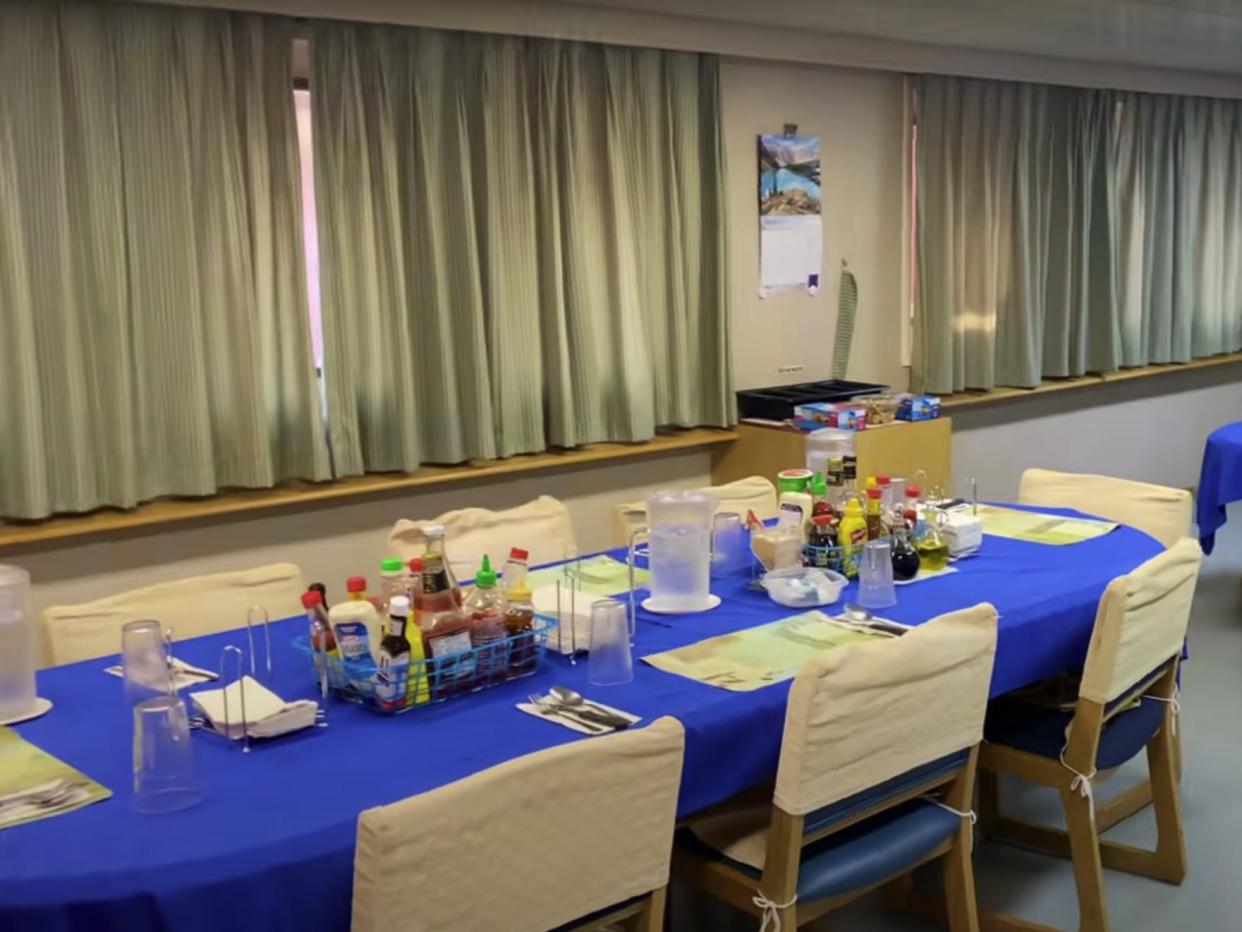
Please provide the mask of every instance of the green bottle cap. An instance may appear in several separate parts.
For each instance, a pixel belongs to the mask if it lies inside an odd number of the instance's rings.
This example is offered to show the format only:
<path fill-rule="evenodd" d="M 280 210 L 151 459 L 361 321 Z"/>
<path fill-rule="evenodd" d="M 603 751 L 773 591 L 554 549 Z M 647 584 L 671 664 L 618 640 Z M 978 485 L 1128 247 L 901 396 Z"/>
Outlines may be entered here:
<path fill-rule="evenodd" d="M 403 571 L 405 566 L 401 558 L 389 557 L 382 560 L 380 566 L 381 572 L 388 573 L 399 573 Z"/>
<path fill-rule="evenodd" d="M 823 474 L 816 473 L 812 480 L 811 487 L 811 494 L 817 496 L 826 496 L 828 492 L 828 487 L 827 482 Z"/>
<path fill-rule="evenodd" d="M 478 589 L 486 589 L 495 588 L 497 581 L 497 575 L 491 566 L 489 557 L 484 554 L 481 567 L 475 578 L 475 584 Z"/>

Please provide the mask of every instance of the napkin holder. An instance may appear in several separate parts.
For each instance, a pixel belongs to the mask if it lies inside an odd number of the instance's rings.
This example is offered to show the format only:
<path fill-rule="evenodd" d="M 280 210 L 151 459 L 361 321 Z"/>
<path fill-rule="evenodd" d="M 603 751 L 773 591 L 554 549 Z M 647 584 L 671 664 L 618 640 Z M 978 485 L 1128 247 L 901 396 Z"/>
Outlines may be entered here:
<path fill-rule="evenodd" d="M 983 539 L 983 522 L 968 505 L 944 512 L 944 521 L 938 527 L 947 542 L 951 558 L 975 552 L 981 547 Z"/>

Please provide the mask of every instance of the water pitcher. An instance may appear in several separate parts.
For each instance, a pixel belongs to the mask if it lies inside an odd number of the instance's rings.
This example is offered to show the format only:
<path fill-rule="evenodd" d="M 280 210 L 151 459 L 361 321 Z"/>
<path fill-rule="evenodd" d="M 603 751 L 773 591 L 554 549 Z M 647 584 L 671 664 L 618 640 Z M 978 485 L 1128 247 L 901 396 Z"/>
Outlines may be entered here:
<path fill-rule="evenodd" d="M 705 492 L 668 490 L 656 492 L 646 498 L 648 531 L 635 534 L 648 537 L 651 599 L 645 604 L 654 611 L 674 613 L 703 611 L 712 605 L 709 587 L 712 521 L 716 505 L 715 498 Z"/>
<path fill-rule="evenodd" d="M 0 722 L 23 717 L 34 711 L 36 701 L 35 682 L 35 642 L 34 625 L 30 610 L 30 581 L 28 572 L 15 566 L 0 565 Z"/>

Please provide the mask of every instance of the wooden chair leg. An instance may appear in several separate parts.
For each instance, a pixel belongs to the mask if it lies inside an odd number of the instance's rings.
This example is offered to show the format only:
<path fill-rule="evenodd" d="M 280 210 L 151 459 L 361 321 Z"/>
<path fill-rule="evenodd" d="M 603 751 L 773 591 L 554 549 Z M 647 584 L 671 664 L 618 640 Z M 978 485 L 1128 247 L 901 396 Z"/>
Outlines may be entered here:
<path fill-rule="evenodd" d="M 1096 816 L 1097 829 L 1101 834 L 1150 805 L 1152 801 L 1152 789 L 1150 780 L 1145 780 L 1104 803 L 1098 805 Z"/>
<path fill-rule="evenodd" d="M 995 830 L 1001 814 L 1000 785 L 999 774 L 993 771 L 980 769 L 977 774 L 978 784 L 978 796 L 977 809 L 980 831 L 983 836 L 990 837 Z"/>
<path fill-rule="evenodd" d="M 663 932 L 668 888 L 664 886 L 652 891 L 642 909 L 634 918 L 632 925 L 633 932 Z"/>
<path fill-rule="evenodd" d="M 1185 879 L 1187 859 L 1178 791 L 1176 740 L 1167 726 L 1146 746 L 1152 792 L 1153 806 L 1157 827 L 1157 842 L 1154 859 L 1159 878 L 1170 883 L 1179 884 Z"/>
<path fill-rule="evenodd" d="M 1079 904 L 1080 932 L 1107 932 L 1108 927 L 1106 895 L 1098 835 L 1095 824 L 1092 801 L 1067 787 L 1062 787 L 1060 793 L 1065 814 Z"/>
<path fill-rule="evenodd" d="M 943 858 L 944 887 L 948 922 L 950 932 L 976 932 L 980 929 L 972 862 L 972 841 L 973 829 L 969 820 L 963 819 L 952 848 Z"/>

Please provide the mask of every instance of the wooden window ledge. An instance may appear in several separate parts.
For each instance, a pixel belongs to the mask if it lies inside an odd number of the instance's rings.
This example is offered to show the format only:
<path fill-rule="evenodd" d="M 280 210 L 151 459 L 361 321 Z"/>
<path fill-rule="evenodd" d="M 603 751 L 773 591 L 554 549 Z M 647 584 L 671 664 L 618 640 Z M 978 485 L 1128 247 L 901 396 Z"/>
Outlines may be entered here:
<path fill-rule="evenodd" d="M 30 544 L 61 539 L 93 537 L 128 529 L 168 525 L 256 511 L 305 507 L 359 497 L 389 495 L 410 490 L 441 487 L 518 474 L 590 466 L 734 443 L 738 434 L 731 429 L 695 428 L 664 432 L 649 441 L 638 443 L 598 443 L 572 449 L 516 456 L 498 460 L 479 460 L 455 466 L 426 466 L 411 474 L 374 474 L 321 483 L 293 482 L 269 489 L 233 490 L 202 498 L 162 498 L 125 510 L 106 508 L 82 515 L 58 516 L 39 521 L 0 523 L 0 551 Z"/>
<path fill-rule="evenodd" d="M 1095 374 L 1072 378 L 1049 380 L 1034 388 L 1022 388 L 1004 387 L 991 390 L 967 391 L 941 395 L 942 409 L 954 409 L 993 404 L 1133 380 L 1208 369 L 1213 369 L 1242 363 L 1242 352 L 1237 352 L 1196 359 L 1189 362 L 1154 365 L 1126 369 L 1104 374 Z"/>

